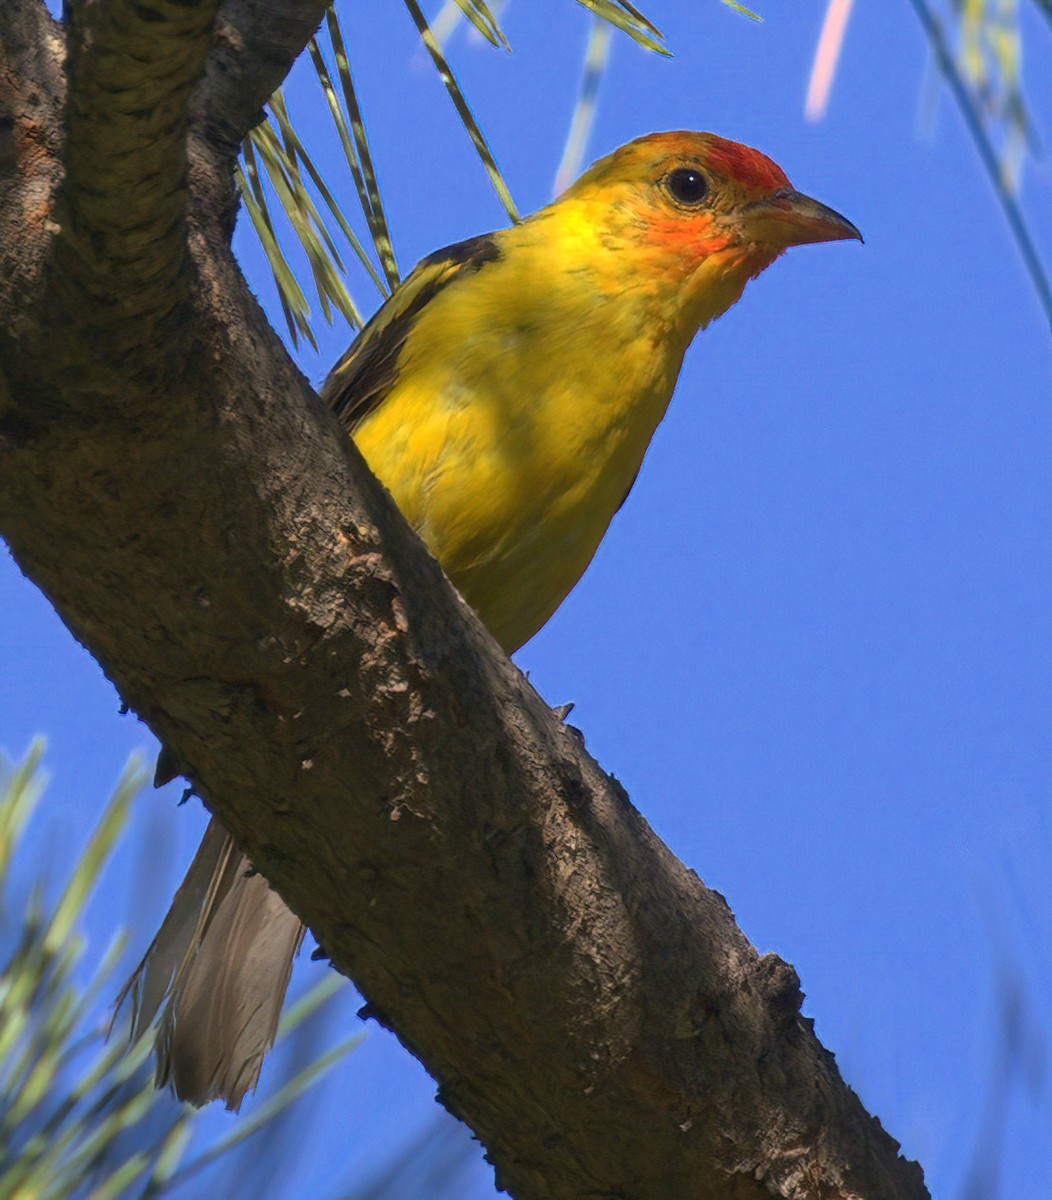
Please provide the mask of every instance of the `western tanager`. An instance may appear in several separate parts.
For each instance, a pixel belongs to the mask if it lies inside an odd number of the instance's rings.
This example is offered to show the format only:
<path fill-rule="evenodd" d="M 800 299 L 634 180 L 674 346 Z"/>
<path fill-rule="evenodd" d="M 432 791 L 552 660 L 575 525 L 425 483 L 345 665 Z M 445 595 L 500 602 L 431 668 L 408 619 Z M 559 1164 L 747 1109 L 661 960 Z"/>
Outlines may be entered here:
<path fill-rule="evenodd" d="M 685 351 L 696 334 L 740 299 L 744 286 L 792 245 L 861 237 L 849 220 L 793 189 L 783 171 L 761 152 L 707 133 L 666 132 L 638 138 L 597 162 L 557 200 L 513 227 L 470 239 L 426 257 L 366 326 L 326 381 L 321 394 L 460 591 L 508 653 L 518 648 L 544 624 L 583 573 L 640 469 L 647 446 L 670 401 Z M 145 1029 L 168 997 L 158 1036 L 158 1078 L 198 1105 L 218 1096 L 235 1109 L 255 1082 L 276 1026 L 302 927 L 213 821 L 155 942 L 128 986 L 136 998 L 136 1032 Z"/>

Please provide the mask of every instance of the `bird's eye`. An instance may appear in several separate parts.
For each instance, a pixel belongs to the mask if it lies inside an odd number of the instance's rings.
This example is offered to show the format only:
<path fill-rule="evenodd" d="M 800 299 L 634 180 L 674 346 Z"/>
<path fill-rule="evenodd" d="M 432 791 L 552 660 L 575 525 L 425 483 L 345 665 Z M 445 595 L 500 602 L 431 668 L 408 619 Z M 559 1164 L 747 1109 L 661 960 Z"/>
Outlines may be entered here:
<path fill-rule="evenodd" d="M 666 184 L 668 191 L 674 200 L 685 205 L 697 205 L 705 199 L 708 191 L 708 184 L 704 177 L 698 169 L 685 167 L 672 170 L 666 178 Z"/>

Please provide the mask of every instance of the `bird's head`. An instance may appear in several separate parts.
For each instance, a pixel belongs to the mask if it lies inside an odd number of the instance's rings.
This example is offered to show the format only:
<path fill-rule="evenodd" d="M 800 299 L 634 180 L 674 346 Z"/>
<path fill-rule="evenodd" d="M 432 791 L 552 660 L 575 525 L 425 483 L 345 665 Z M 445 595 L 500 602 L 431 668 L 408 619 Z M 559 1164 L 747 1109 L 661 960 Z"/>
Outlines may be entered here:
<path fill-rule="evenodd" d="M 677 131 L 650 134 L 632 141 L 595 163 L 559 200 L 578 210 L 608 248 L 617 251 L 625 269 L 674 294 L 680 314 L 695 330 L 721 314 L 738 299 L 747 281 L 760 273 L 790 246 L 863 237 L 854 225 L 832 209 L 795 190 L 780 167 L 760 151 L 709 133 Z"/>

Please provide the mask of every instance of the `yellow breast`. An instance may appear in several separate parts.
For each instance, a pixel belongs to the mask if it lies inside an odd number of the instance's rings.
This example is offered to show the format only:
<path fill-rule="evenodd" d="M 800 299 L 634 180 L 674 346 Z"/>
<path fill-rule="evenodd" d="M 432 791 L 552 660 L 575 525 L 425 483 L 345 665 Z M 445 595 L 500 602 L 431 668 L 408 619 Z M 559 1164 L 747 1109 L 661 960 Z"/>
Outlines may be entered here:
<path fill-rule="evenodd" d="M 507 651 L 517 649 L 543 625 L 583 573 L 634 479 L 650 439 L 668 404 L 686 343 L 652 327 L 642 338 L 632 303 L 606 303 L 603 282 L 566 269 L 565 255 L 545 270 L 520 249 L 432 299 L 422 311 L 398 362 L 398 380 L 383 402 L 353 433 L 360 450 L 458 589 Z"/>

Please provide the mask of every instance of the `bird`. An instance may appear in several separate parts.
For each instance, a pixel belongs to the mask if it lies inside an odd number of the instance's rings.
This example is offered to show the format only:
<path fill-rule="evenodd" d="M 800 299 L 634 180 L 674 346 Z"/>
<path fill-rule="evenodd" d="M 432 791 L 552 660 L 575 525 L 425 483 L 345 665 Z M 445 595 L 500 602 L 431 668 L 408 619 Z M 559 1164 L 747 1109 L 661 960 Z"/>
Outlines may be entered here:
<path fill-rule="evenodd" d="M 783 170 L 761 151 L 710 133 L 671 130 L 638 137 L 597 161 L 557 199 L 515 225 L 465 240 L 425 257 L 373 316 L 327 377 L 320 396 L 454 584 L 507 654 L 516 651 L 543 626 L 584 572 L 639 473 L 648 445 L 670 402 L 686 351 L 697 334 L 737 302 L 747 285 L 793 245 L 863 238 L 841 214 L 793 188 Z M 157 936 L 118 1001 L 133 997 L 132 1037 L 149 1030 L 163 1006 L 156 1036 L 157 1080 L 197 1106 L 218 1098 L 235 1111 L 255 1084 L 275 1032 L 303 927 L 213 819 Z"/>

